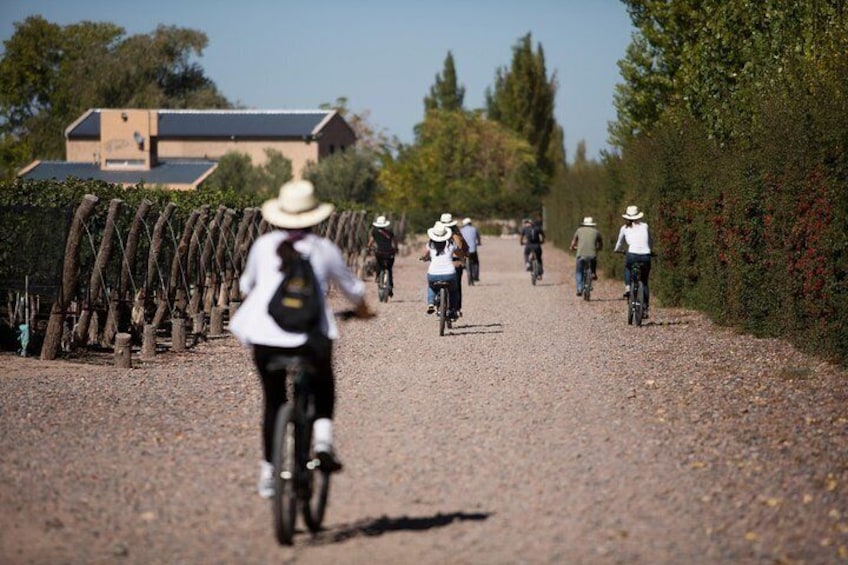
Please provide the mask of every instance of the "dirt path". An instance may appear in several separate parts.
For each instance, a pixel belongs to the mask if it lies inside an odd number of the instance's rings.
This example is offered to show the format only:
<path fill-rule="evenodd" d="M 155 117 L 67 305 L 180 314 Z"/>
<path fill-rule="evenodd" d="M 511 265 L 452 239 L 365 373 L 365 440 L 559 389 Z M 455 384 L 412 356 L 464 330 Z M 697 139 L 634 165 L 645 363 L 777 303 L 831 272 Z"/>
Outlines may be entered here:
<path fill-rule="evenodd" d="M 337 444 L 346 467 L 333 484 L 325 531 L 314 538 L 301 531 L 293 548 L 278 547 L 272 535 L 268 504 L 254 493 L 259 444 L 259 390 L 248 353 L 229 338 L 212 340 L 182 355 L 164 354 L 127 372 L 106 367 L 0 356 L 0 563 L 734 563 L 848 563 L 848 382 L 845 372 L 799 354 L 781 342 L 734 334 L 691 312 L 656 308 L 646 327 L 627 327 L 620 282 L 602 281 L 589 304 L 574 296 L 573 258 L 545 246 L 546 277 L 534 288 L 523 270 L 517 239 L 484 240 L 480 286 L 464 289 L 464 315 L 447 337 L 438 337 L 436 320 L 424 313 L 424 265 L 411 256 L 397 261 L 395 296 L 374 321 L 345 323 L 336 356 L 338 387 Z"/>

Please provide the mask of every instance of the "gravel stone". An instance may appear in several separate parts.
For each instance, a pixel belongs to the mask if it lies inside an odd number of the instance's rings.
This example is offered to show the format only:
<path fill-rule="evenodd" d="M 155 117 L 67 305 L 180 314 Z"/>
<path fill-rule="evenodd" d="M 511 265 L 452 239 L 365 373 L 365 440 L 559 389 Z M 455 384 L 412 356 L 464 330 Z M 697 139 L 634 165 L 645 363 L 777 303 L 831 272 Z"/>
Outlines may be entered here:
<path fill-rule="evenodd" d="M 378 304 L 375 282 L 367 281 L 375 320 L 343 322 L 336 350 L 337 391 L 336 444 L 346 469 L 334 477 L 325 529 L 314 537 L 300 530 L 292 547 L 279 547 L 273 537 L 269 504 L 254 491 L 260 453 L 260 390 L 249 352 L 228 335 L 202 342 L 183 353 L 159 352 L 151 362 L 133 358 L 134 369 L 115 370 L 108 355 L 47 362 L 5 354 L 0 361 L 0 563 L 202 563 L 495 564 L 540 563 L 848 563 L 848 381 L 844 370 L 800 353 L 781 340 L 755 338 L 712 324 L 700 313 L 656 306 L 642 328 L 627 326 L 621 281 L 599 280 L 588 304 L 574 294 L 574 258 L 546 244 L 544 280 L 531 287 L 517 238 L 483 238 L 480 284 L 464 288 L 464 316 L 441 338 L 435 317 L 425 314 L 424 267 L 416 251 L 397 260 L 393 300 Z M 662 277 L 661 262 L 652 276 Z"/>

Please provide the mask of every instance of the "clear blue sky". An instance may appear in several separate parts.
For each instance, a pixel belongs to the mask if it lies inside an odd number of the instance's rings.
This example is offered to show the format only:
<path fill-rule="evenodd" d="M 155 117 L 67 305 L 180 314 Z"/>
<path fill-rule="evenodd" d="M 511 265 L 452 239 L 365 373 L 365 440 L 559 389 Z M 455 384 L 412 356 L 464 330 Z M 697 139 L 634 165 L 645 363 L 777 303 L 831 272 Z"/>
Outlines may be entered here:
<path fill-rule="evenodd" d="M 413 141 L 413 126 L 423 120 L 423 99 L 442 68 L 448 50 L 453 53 L 459 81 L 466 89 L 465 106 L 470 109 L 483 107 L 486 88 L 492 86 L 497 68 L 510 65 L 513 45 L 528 32 L 544 50 L 549 74 L 555 73 L 560 85 L 554 114 L 564 128 L 567 156 L 571 162 L 577 142 L 584 139 L 591 159 L 607 147 L 607 123 L 615 119 L 613 91 L 620 78 L 617 61 L 622 59 L 634 29 L 620 0 L 327 0 L 312 2 L 284 0 L 148 0 L 133 2 L 122 0 L 0 0 L 0 40 L 6 41 L 14 32 L 13 24 L 38 13 L 50 22 L 62 25 L 84 21 L 106 21 L 122 26 L 128 35 L 153 32 L 159 23 L 204 31 L 210 41 L 199 62 L 227 99 L 251 109 L 311 109 L 347 96 L 349 109 L 358 114 L 369 110 L 371 124 L 406 143 Z"/>

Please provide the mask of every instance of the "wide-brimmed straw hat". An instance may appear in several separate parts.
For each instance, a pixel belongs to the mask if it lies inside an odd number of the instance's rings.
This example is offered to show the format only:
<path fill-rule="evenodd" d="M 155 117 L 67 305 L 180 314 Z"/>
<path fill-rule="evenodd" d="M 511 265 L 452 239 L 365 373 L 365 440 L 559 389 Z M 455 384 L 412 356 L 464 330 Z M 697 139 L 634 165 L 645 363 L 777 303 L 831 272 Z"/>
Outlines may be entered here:
<path fill-rule="evenodd" d="M 332 204 L 319 202 L 315 195 L 314 187 L 311 182 L 304 180 L 286 182 L 281 186 L 278 197 L 264 202 L 261 208 L 262 216 L 268 223 L 278 227 L 289 229 L 296 229 L 305 228 L 317 225 L 330 216 L 334 209 Z"/>
<path fill-rule="evenodd" d="M 449 240 L 452 236 L 452 232 L 447 225 L 440 221 L 437 221 L 432 228 L 427 229 L 428 236 L 432 241 L 441 242 Z"/>
<path fill-rule="evenodd" d="M 628 206 L 626 209 L 626 213 L 622 215 L 623 218 L 629 220 L 637 220 L 642 218 L 644 214 L 640 212 L 637 206 Z"/>
<path fill-rule="evenodd" d="M 457 222 L 452 217 L 451 213 L 443 213 L 441 216 L 439 221 L 446 226 L 451 227 L 455 226 Z"/>
<path fill-rule="evenodd" d="M 584 217 L 581 225 L 586 226 L 596 226 L 596 224 L 593 218 L 594 217 Z"/>
<path fill-rule="evenodd" d="M 391 222 L 384 216 L 382 215 L 376 218 L 376 220 L 371 224 L 375 227 L 380 228 L 384 228 L 389 226 Z"/>

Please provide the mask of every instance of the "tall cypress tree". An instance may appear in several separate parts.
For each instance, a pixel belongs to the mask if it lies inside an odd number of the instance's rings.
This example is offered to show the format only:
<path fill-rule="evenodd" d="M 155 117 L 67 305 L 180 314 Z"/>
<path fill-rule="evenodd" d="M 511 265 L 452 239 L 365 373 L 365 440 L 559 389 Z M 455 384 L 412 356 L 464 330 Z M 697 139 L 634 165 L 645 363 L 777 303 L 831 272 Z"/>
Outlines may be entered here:
<path fill-rule="evenodd" d="M 533 52 L 531 34 L 527 33 L 513 48 L 513 58 L 509 69 L 503 67 L 497 70 L 495 80 L 494 89 L 487 89 L 486 96 L 487 111 L 490 119 L 496 120 L 518 133 L 534 147 L 540 169 L 550 178 L 554 171 L 555 165 L 550 145 L 557 125 L 554 116 L 554 100 L 557 89 L 557 82 L 554 76 L 548 77 L 545 62 L 544 52 L 540 43 Z"/>
<path fill-rule="evenodd" d="M 425 111 L 433 110 L 458 111 L 463 109 L 463 105 L 465 92 L 465 88 L 458 84 L 454 60 L 451 52 L 448 51 L 444 64 L 443 72 L 436 75 L 435 82 L 431 88 L 429 96 L 425 97 L 424 101 Z"/>

